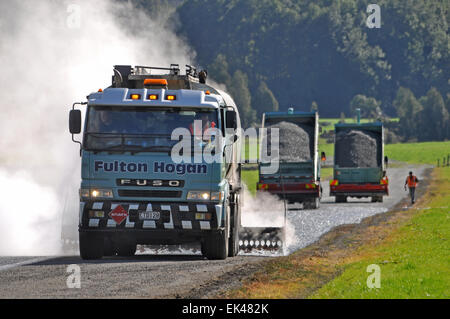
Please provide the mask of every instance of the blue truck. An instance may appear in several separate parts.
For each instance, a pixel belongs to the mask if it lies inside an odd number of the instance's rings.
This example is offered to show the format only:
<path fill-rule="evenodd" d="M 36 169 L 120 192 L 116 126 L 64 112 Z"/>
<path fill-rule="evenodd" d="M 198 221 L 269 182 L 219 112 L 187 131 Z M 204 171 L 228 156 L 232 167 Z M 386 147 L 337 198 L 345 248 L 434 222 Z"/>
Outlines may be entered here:
<path fill-rule="evenodd" d="M 74 103 L 69 115 L 69 128 L 73 141 L 80 144 L 81 166 L 81 178 L 78 234 L 80 255 L 84 259 L 98 259 L 109 255 L 130 256 L 136 253 L 136 245 L 177 245 L 187 243 L 200 242 L 203 255 L 210 259 L 223 259 L 237 255 L 239 248 L 241 185 L 240 153 L 241 149 L 239 112 L 232 98 L 225 92 L 206 84 L 207 72 L 203 70 L 199 72 L 192 66 L 186 66 L 186 74 L 181 74 L 179 65 L 172 65 L 168 68 L 119 65 L 113 68 L 112 85 L 88 95 L 86 102 Z M 225 140 L 212 153 L 218 153 L 220 161 L 209 161 L 200 155 L 200 160 L 194 160 L 216 140 L 217 135 L 202 136 L 204 127 L 215 129 Z M 178 128 L 191 133 L 190 140 L 192 147 L 182 149 L 183 161 L 175 160 L 172 151 L 178 140 L 171 135 Z M 81 110 L 77 105 L 87 106 L 83 122 Z M 83 127 L 82 141 L 76 140 L 74 136 L 81 133 Z M 201 133 L 192 131 L 199 128 Z"/>
<path fill-rule="evenodd" d="M 276 195 L 288 203 L 303 203 L 303 208 L 308 209 L 317 209 L 320 204 L 320 200 L 322 193 L 322 188 L 320 182 L 320 175 L 321 161 L 325 161 L 325 154 L 323 151 L 319 159 L 318 141 L 319 129 L 319 117 L 317 112 L 299 112 L 291 108 L 286 112 L 268 112 L 263 114 L 262 127 L 268 129 L 279 128 L 279 167 L 277 172 L 268 174 L 263 172 L 263 168 L 271 164 L 260 161 L 259 166 L 259 180 L 257 183 L 257 191 L 269 192 Z M 264 150 L 264 145 L 260 145 L 260 152 Z M 260 159 L 264 156 L 260 154 Z"/>

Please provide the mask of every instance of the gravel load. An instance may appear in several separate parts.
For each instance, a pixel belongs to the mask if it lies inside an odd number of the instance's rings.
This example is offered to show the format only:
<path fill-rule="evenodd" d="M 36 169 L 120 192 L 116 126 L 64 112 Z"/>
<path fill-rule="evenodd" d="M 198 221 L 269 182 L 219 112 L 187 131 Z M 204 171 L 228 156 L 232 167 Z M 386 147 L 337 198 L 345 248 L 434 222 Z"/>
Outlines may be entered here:
<path fill-rule="evenodd" d="M 313 143 L 309 144 L 313 139 L 314 128 L 312 126 L 304 124 L 299 124 L 283 121 L 266 127 L 268 131 L 263 135 L 262 152 L 264 159 L 264 154 L 268 154 L 267 149 L 270 151 L 272 146 L 271 145 L 272 138 L 271 137 L 273 128 L 279 128 L 279 161 L 284 162 L 303 162 L 311 160 L 313 152 Z M 277 149 L 276 145 L 274 145 L 273 150 Z"/>
<path fill-rule="evenodd" d="M 348 168 L 355 167 L 365 168 L 376 167 L 380 166 L 381 143 L 381 139 L 380 135 L 370 131 L 354 130 L 348 130 L 344 131 L 341 131 L 336 134 L 336 162 L 339 167 L 344 167 Z"/>

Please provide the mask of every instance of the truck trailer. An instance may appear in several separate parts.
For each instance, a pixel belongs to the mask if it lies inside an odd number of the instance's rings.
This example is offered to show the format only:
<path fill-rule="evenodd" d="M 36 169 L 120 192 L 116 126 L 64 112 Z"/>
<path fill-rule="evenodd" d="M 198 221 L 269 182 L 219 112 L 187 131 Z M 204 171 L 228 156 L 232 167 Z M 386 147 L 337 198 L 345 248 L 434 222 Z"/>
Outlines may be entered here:
<path fill-rule="evenodd" d="M 330 182 L 330 196 L 335 196 L 335 202 L 346 202 L 348 197 L 362 198 L 367 197 L 371 197 L 372 202 L 383 202 L 383 196 L 389 195 L 388 184 L 388 178 L 386 175 L 385 167 L 387 159 L 384 155 L 384 142 L 383 123 L 379 122 L 367 123 L 361 124 L 358 117 L 358 123 L 340 123 L 335 125 L 335 145 L 334 168 L 333 178 Z"/>
<path fill-rule="evenodd" d="M 80 144 L 81 168 L 80 204 L 78 233 L 80 254 L 83 259 L 95 259 L 110 255 L 129 256 L 135 254 L 137 245 L 176 245 L 200 241 L 202 253 L 209 259 L 222 259 L 237 255 L 239 246 L 241 176 L 240 171 L 240 155 L 241 149 L 239 112 L 232 98 L 225 92 L 206 84 L 207 72 L 199 72 L 191 66 L 186 66 L 186 74 L 181 75 L 179 65 L 172 65 L 168 68 L 120 65 L 114 67 L 111 87 L 89 94 L 86 102 L 74 103 L 68 120 L 73 141 Z M 172 151 L 180 136 L 172 136 L 176 128 L 186 133 L 190 132 L 188 148 L 181 150 L 182 161 L 174 159 Z M 206 160 L 202 154 L 215 143 L 219 134 L 225 140 L 211 154 L 219 153 L 220 161 Z M 81 133 L 82 114 L 77 105 L 86 105 L 82 142 L 75 140 L 74 135 Z M 207 135 L 204 130 L 215 128 L 215 134 Z"/>
<path fill-rule="evenodd" d="M 263 114 L 262 128 L 267 130 L 267 136 L 262 138 L 261 137 L 259 171 L 259 180 L 256 185 L 257 191 L 265 192 L 269 192 L 276 195 L 287 203 L 303 203 L 303 208 L 308 209 L 315 209 L 319 207 L 322 191 L 320 180 L 320 176 L 321 160 L 325 160 L 325 153 L 322 153 L 319 159 L 318 143 L 319 127 L 319 117 L 317 112 L 303 112 L 295 111 L 291 108 L 286 112 L 268 112 Z M 264 173 L 263 168 L 271 164 L 262 161 L 267 143 L 271 138 L 273 129 L 278 129 L 279 135 L 279 156 L 277 160 L 279 161 L 279 167 L 277 172 L 272 174 Z"/>

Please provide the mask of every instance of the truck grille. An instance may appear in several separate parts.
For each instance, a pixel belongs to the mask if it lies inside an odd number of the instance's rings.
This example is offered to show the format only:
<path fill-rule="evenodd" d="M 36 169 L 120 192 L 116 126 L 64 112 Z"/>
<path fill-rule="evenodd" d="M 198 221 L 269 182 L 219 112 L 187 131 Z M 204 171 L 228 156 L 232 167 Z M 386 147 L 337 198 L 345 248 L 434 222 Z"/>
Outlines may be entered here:
<path fill-rule="evenodd" d="M 153 190 L 119 190 L 118 192 L 119 196 L 124 197 L 144 197 L 165 198 L 177 198 L 181 197 L 182 193 L 181 191 L 175 191 Z"/>

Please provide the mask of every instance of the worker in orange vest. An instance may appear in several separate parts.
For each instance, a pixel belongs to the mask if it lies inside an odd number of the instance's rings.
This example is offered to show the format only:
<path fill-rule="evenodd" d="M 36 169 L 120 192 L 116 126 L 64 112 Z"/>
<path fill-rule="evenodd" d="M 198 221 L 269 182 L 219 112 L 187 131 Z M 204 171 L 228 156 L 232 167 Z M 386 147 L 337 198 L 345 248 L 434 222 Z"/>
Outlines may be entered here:
<path fill-rule="evenodd" d="M 417 185 L 419 181 L 417 177 L 413 175 L 413 173 L 411 170 L 409 173 L 409 176 L 407 176 L 404 187 L 406 191 L 406 187 L 408 186 L 411 198 L 411 203 L 414 204 L 415 200 L 415 190 Z"/>

